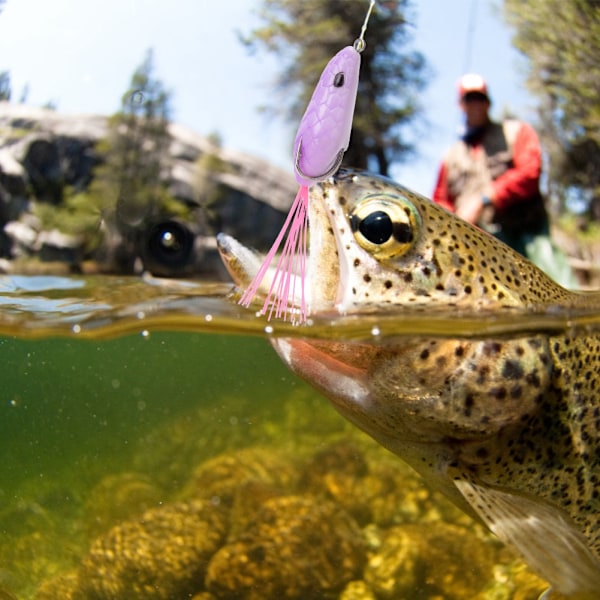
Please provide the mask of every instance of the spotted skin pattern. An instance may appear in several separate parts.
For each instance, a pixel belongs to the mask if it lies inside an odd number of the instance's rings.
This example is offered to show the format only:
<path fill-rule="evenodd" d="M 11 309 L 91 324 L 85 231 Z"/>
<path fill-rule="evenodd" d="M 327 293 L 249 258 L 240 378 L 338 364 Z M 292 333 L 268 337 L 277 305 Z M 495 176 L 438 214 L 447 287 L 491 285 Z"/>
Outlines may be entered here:
<path fill-rule="evenodd" d="M 478 517 L 505 542 L 514 546 L 557 591 L 571 598 L 593 598 L 600 586 L 600 333 L 522 333 L 497 339 L 403 337 L 384 344 L 292 338 L 272 341 L 285 364 L 331 399 L 341 413 L 419 471 L 432 486 L 442 491 L 467 512 Z M 337 176 L 311 189 L 309 220 L 311 236 L 309 274 L 311 314 L 387 311 L 413 305 L 425 311 L 489 310 L 499 313 L 525 309 L 535 312 L 557 308 L 600 309 L 600 295 L 568 292 L 507 246 L 427 200 L 383 178 L 342 170 Z"/>

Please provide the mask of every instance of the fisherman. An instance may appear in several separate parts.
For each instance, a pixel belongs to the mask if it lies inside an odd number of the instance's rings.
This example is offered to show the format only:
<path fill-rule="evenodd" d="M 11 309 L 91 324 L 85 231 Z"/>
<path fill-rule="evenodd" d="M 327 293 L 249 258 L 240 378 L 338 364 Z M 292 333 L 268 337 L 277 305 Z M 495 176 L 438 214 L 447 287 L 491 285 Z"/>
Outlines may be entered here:
<path fill-rule="evenodd" d="M 550 241 L 549 222 L 539 184 L 541 169 L 541 149 L 537 134 L 529 124 L 510 118 L 500 123 L 494 122 L 489 115 L 491 102 L 486 81 L 478 74 L 467 74 L 460 78 L 458 85 L 460 107 L 465 117 L 465 131 L 461 138 L 446 153 L 441 164 L 432 200 L 464 219 L 488 231 L 531 260 L 561 284 L 570 288 L 577 287 L 577 283 L 564 255 Z"/>

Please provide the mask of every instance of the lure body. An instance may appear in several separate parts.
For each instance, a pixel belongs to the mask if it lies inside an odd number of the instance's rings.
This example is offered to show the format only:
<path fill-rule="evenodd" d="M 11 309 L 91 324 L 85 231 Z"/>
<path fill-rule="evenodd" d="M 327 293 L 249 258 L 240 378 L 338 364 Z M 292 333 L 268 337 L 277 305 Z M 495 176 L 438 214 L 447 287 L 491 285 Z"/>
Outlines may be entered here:
<path fill-rule="evenodd" d="M 338 169 L 344 153 L 348 148 L 357 93 L 361 58 L 359 52 L 351 45 L 340 50 L 329 62 L 322 73 L 298 129 L 294 145 L 295 167 L 295 178 L 301 186 L 309 186 L 330 176 Z"/>
<path fill-rule="evenodd" d="M 273 261 L 280 245 L 285 238 L 285 244 L 260 313 L 286 318 L 289 313 L 295 323 L 306 322 L 309 310 L 305 296 L 305 289 L 307 237 L 308 187 L 317 182 L 324 181 L 338 170 L 349 144 L 358 87 L 360 64 L 360 54 L 365 48 L 364 35 L 375 0 L 371 0 L 359 37 L 352 46 L 345 47 L 330 60 L 323 71 L 299 126 L 294 145 L 294 173 L 300 188 L 283 227 L 256 274 L 240 298 L 240 305 L 249 306 L 255 296 Z"/>

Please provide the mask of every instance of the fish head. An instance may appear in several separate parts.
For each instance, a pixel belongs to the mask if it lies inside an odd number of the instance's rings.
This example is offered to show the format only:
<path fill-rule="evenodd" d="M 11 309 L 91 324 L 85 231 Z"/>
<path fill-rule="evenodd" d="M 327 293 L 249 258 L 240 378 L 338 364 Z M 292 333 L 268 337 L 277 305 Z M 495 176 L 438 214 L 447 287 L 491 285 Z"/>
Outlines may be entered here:
<path fill-rule="evenodd" d="M 337 175 L 309 189 L 309 253 L 306 272 L 305 293 L 310 317 L 385 313 L 407 307 L 445 311 L 450 314 L 459 309 L 503 309 L 519 307 L 551 295 L 558 286 L 519 255 L 488 234 L 448 213 L 442 208 L 386 178 L 352 170 L 341 170 Z M 524 347 L 483 341 L 472 343 L 459 340 L 405 339 L 388 344 L 312 339 L 308 337 L 275 338 L 272 342 L 284 363 L 331 399 L 342 413 L 393 451 L 404 455 L 418 444 L 438 444 L 433 453 L 448 447 L 448 439 L 471 440 L 489 436 L 528 411 L 536 395 L 522 392 L 548 379 L 547 347 L 542 340 L 529 339 Z M 225 235 L 217 238 L 222 257 L 237 284 L 244 287 L 261 265 L 259 256 Z M 490 395 L 498 397 L 492 406 L 485 402 Z M 507 377 L 513 378 L 507 389 Z"/>
<path fill-rule="evenodd" d="M 520 255 L 485 232 L 450 214 L 438 205 L 384 177 L 342 169 L 338 175 L 312 188 L 309 205 L 310 249 L 308 276 L 309 301 L 313 314 L 331 310 L 344 314 L 367 312 L 372 308 L 381 311 L 386 307 L 411 306 L 461 308 L 472 310 L 530 306 L 556 300 L 557 285 Z"/>

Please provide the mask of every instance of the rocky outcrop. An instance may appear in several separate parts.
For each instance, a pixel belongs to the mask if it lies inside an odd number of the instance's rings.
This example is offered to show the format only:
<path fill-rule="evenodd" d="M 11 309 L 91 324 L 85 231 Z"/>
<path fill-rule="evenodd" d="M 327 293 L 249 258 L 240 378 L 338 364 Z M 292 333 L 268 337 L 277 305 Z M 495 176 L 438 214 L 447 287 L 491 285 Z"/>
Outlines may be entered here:
<path fill-rule="evenodd" d="M 202 275 L 223 276 L 217 261 L 213 235 L 219 230 L 231 234 L 247 245 L 262 250 L 267 250 L 280 228 L 296 192 L 296 185 L 292 175 L 260 158 L 215 145 L 210 139 L 176 124 L 169 124 L 170 144 L 167 165 L 162 178 L 171 195 L 184 205 L 193 207 L 194 222 L 183 222 L 176 217 L 140 223 L 132 239 L 123 239 L 122 233 L 111 227 L 110 219 L 99 219 L 98 227 L 103 242 L 90 254 L 83 240 L 56 229 L 47 230 L 31 212 L 32 201 L 60 208 L 67 188 L 81 192 L 88 187 L 102 158 L 96 146 L 108 133 L 108 118 L 100 115 L 65 115 L 46 109 L 0 102 L 0 257 L 4 259 L 4 269 L 10 269 L 10 260 L 24 256 L 46 261 L 58 261 L 78 269 L 86 258 L 92 258 L 99 269 L 112 272 L 129 272 L 136 269 L 144 269 L 163 276 Z M 211 185 L 219 187 L 218 199 L 210 204 L 210 214 L 198 188 L 198 160 L 209 154 L 224 167 L 210 172 Z"/>

